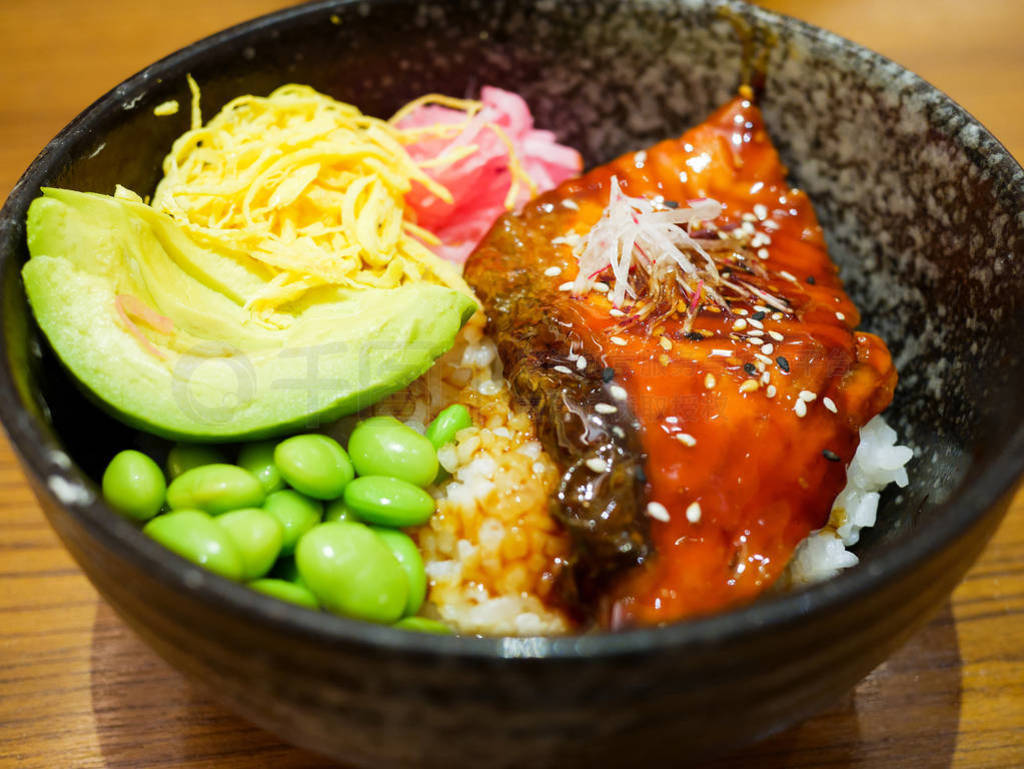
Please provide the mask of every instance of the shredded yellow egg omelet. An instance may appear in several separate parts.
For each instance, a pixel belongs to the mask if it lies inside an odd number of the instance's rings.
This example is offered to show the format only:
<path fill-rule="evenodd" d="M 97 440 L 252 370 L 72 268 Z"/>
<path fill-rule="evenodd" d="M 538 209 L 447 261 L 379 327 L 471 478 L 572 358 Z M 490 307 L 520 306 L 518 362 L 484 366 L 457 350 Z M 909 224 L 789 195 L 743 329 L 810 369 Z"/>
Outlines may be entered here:
<path fill-rule="evenodd" d="M 197 240 L 270 266 L 274 276 L 259 295 L 249 300 L 249 310 L 261 314 L 293 301 L 312 288 L 328 284 L 354 288 L 392 288 L 407 282 L 427 280 L 470 293 L 456 267 L 433 254 L 425 244 L 437 243 L 436 238 L 407 218 L 404 197 L 416 181 L 443 200 L 450 201 L 452 196 L 409 157 L 401 142 L 410 140 L 392 123 L 362 114 L 358 109 L 301 85 L 284 85 L 265 97 L 247 95 L 234 99 L 204 126 L 200 113 L 198 88 L 192 78 L 192 129 L 179 137 L 164 161 L 164 175 L 151 200 L 152 207 L 169 215 Z M 472 103 L 462 106 L 472 115 Z"/>

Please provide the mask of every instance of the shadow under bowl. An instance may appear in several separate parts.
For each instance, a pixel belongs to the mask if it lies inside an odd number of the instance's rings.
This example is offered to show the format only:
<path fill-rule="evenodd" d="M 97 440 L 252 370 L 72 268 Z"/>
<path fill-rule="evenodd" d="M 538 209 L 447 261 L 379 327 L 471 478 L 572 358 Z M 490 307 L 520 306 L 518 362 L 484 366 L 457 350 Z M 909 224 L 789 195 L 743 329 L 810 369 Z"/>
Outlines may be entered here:
<path fill-rule="evenodd" d="M 794 20 L 733 2 L 619 0 L 425 3 L 385 0 L 322 3 L 283 11 L 208 38 L 148 67 L 90 106 L 47 146 L 15 187 L 0 216 L 3 316 L 0 415 L 50 522 L 99 591 L 140 636 L 176 667 L 211 686 L 230 707 L 288 740 L 358 766 L 623 766 L 661 760 L 674 765 L 735 747 L 785 727 L 835 701 L 901 643 L 946 597 L 995 530 L 1024 467 L 1024 376 L 1019 329 L 1024 325 L 1024 171 L 986 130 L 947 97 L 899 66 L 852 43 Z M 169 98 L 188 103 L 187 72 L 200 83 L 207 116 L 238 94 L 265 93 L 286 82 L 302 82 L 380 116 L 424 92 L 472 95 L 484 83 L 522 92 L 538 119 L 594 163 L 681 132 L 733 95 L 751 60 L 761 63 L 765 120 L 796 180 L 810 195 L 864 324 L 889 342 L 902 378 L 888 419 L 915 450 L 910 487 L 884 496 L 877 525 L 858 546 L 861 564 L 833 581 L 716 616 L 655 629 L 574 637 L 485 639 L 424 636 L 311 612 L 272 600 L 192 566 L 152 542 L 102 504 L 94 481 L 108 456 L 140 439 L 87 402 L 60 368 L 31 319 L 18 275 L 26 257 L 24 213 L 43 185 L 111 193 L 116 182 L 141 192 L 154 189 L 167 148 L 187 126 L 187 112 L 155 119 L 151 109 Z"/>

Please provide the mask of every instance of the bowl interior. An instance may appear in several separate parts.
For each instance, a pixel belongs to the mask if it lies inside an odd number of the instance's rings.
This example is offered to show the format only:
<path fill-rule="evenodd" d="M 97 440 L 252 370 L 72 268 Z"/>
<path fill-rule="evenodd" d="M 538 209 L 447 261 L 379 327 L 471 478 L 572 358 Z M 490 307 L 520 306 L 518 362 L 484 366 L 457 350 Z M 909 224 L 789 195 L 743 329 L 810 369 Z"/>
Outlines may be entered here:
<path fill-rule="evenodd" d="M 760 99 L 771 132 L 796 182 L 810 193 L 843 277 L 864 315 L 862 327 L 880 334 L 891 347 L 900 373 L 899 389 L 887 417 L 916 452 L 909 488 L 884 495 L 877 525 L 858 546 L 862 569 L 918 537 L 946 537 L 951 529 L 931 526 L 938 515 L 951 522 L 982 510 L 1011 485 L 1023 464 L 1020 435 L 1024 412 L 1024 373 L 1019 332 L 1024 316 L 1024 288 L 1018 264 L 1024 255 L 1024 184 L 1020 168 L 991 136 L 945 96 L 890 62 L 805 25 L 735 3 L 616 1 L 422 4 L 386 0 L 374 3 L 327 3 L 296 9 L 218 35 L 152 66 L 100 100 L 51 143 L 14 190 L 2 218 L 4 338 L 8 369 L 1 384 L 17 393 L 3 408 L 11 435 L 64 451 L 93 480 L 114 452 L 131 445 L 159 451 L 161 444 L 117 423 L 80 395 L 32 323 L 17 273 L 26 256 L 23 221 L 28 204 L 43 185 L 110 193 L 118 183 L 146 195 L 160 177 L 162 157 L 189 122 L 187 72 L 202 88 L 202 115 L 209 117 L 235 95 L 264 94 L 287 81 L 305 83 L 381 117 L 424 92 L 473 96 L 484 83 L 520 91 L 534 110 L 538 126 L 555 130 L 562 141 L 581 149 L 589 166 L 684 131 L 732 96 L 751 65 L 764 76 Z M 152 108 L 171 98 L 183 106 L 174 117 L 154 117 Z M 975 495 L 971 506 L 956 507 L 968 492 Z"/>

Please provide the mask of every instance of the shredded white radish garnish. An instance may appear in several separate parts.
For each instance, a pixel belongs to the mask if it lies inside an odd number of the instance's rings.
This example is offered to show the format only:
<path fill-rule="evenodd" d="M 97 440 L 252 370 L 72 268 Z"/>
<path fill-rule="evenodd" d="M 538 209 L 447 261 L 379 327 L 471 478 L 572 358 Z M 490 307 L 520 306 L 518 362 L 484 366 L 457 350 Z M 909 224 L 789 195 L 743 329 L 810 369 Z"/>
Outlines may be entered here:
<path fill-rule="evenodd" d="M 597 277 L 610 268 L 613 280 L 612 288 L 608 295 L 614 306 L 621 307 L 627 297 L 638 299 L 637 287 L 645 286 L 652 295 L 662 294 L 658 289 L 678 288 L 694 312 L 704 294 L 717 303 L 725 304 L 715 289 L 723 283 L 714 262 L 704 247 L 713 248 L 713 242 L 692 237 L 690 233 L 697 224 L 711 222 L 722 213 L 723 206 L 713 199 L 688 200 L 686 207 L 670 208 L 645 198 L 627 196 L 620 187 L 616 176 L 611 179 L 609 202 L 601 218 L 573 249 L 581 269 L 572 287 L 573 295 L 582 295 L 593 288 Z"/>

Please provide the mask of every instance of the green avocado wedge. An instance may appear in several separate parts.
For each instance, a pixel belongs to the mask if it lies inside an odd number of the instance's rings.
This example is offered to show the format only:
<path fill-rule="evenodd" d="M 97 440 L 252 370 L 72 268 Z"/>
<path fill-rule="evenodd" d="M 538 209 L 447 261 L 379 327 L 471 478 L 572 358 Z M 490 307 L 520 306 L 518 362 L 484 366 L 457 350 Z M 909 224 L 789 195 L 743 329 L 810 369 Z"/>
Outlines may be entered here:
<path fill-rule="evenodd" d="M 253 439 L 304 429 L 362 409 L 415 380 L 451 347 L 460 328 L 478 308 L 474 299 L 458 291 L 423 282 L 392 289 L 348 289 L 335 286 L 316 287 L 266 316 L 256 317 L 245 306 L 265 291 L 273 275 L 267 266 L 243 253 L 224 253 L 197 242 L 169 217 L 139 202 L 90 193 L 46 188 L 30 207 L 27 226 L 30 257 L 21 274 L 35 318 L 64 365 L 99 403 L 127 424 L 172 439 L 196 442 Z"/>

